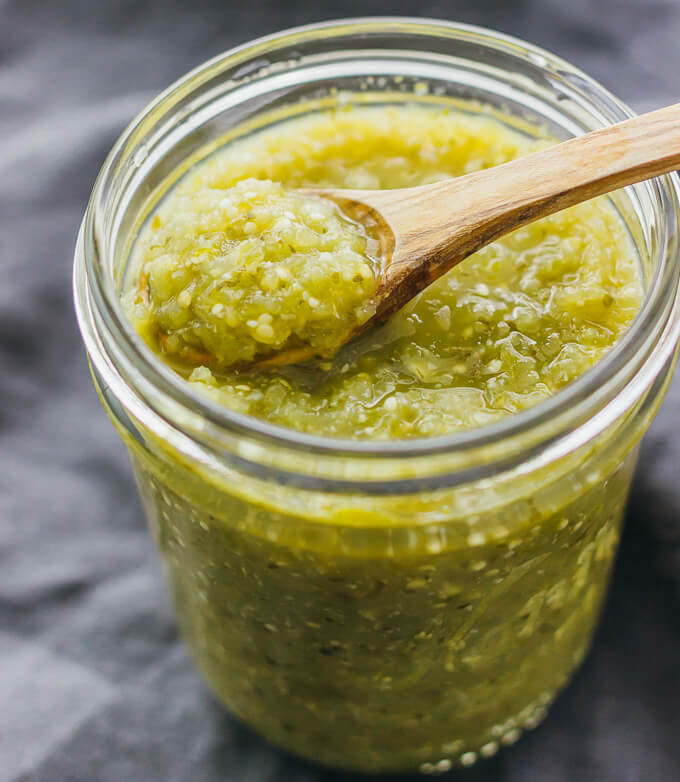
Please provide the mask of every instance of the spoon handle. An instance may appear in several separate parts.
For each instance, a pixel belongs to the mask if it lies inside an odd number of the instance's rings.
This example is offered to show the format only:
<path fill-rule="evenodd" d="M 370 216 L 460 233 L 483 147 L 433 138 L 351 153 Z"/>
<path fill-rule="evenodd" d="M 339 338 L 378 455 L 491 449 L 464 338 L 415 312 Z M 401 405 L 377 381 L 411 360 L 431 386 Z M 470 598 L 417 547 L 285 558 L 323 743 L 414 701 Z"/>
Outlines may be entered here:
<path fill-rule="evenodd" d="M 680 168 L 680 104 L 675 104 L 584 135 L 511 162 L 496 169 L 498 186 L 502 187 L 507 200 L 506 205 L 520 210 L 531 209 L 528 219 L 544 216 L 605 193 Z M 489 192 L 490 200 L 494 200 L 500 193 Z M 499 212 L 504 213 L 504 204 L 497 202 Z"/>
<path fill-rule="evenodd" d="M 394 265 L 388 271 L 388 288 L 406 282 L 405 289 L 419 277 L 418 287 L 424 287 L 464 258 L 497 238 L 525 224 L 601 194 L 680 168 L 680 103 L 575 138 L 501 165 L 461 177 L 407 190 L 373 191 L 365 201 L 384 215 L 400 238 Z M 405 300 L 414 293 L 404 290 L 396 298 Z M 390 301 L 389 310 L 395 309 L 404 302 Z M 416 276 L 415 263 L 420 267 Z"/>

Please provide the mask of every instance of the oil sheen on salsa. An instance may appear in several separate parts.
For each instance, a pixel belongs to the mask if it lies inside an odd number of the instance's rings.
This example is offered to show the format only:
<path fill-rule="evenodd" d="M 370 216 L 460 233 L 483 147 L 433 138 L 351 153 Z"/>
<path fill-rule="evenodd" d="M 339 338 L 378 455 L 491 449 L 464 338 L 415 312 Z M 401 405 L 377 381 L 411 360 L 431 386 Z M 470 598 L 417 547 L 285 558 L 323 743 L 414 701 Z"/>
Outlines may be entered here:
<path fill-rule="evenodd" d="M 230 710 L 274 743 L 319 763 L 363 771 L 443 771 L 493 755 L 539 722 L 584 655 L 605 593 L 635 458 L 633 443 L 605 437 L 542 467 L 457 487 L 390 495 L 289 486 L 230 469 L 217 477 L 166 443 L 127 438 L 150 524 L 163 555 L 180 628 L 204 677 Z M 379 261 L 368 237 L 330 206 L 295 197 L 302 187 L 394 188 L 428 183 L 503 163 L 554 141 L 479 112 L 440 103 L 390 105 L 367 106 L 348 100 L 331 110 L 307 106 L 304 114 L 230 140 L 179 177 L 147 219 L 132 254 L 123 297 L 131 321 L 152 349 L 196 390 L 226 408 L 301 432 L 366 441 L 435 436 L 483 426 L 544 401 L 589 369 L 609 351 L 636 315 L 643 294 L 637 259 L 622 220 L 607 199 L 592 201 L 522 228 L 465 260 L 381 326 L 335 352 L 342 330 L 369 317 Z M 327 357 L 276 371 L 256 372 L 241 363 L 276 347 L 301 343 L 316 344 Z"/>

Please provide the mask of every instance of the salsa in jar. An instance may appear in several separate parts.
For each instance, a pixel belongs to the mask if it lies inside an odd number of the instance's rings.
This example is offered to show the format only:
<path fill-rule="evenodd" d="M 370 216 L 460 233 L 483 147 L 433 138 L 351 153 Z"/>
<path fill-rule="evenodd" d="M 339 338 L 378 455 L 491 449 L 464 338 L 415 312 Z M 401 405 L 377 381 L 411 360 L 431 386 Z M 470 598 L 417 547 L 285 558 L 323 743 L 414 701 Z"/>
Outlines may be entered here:
<path fill-rule="evenodd" d="M 130 319 L 152 348 L 196 390 L 230 409 L 309 434 L 367 440 L 438 436 L 498 421 L 549 398 L 604 356 L 626 330 L 641 305 L 642 285 L 638 259 L 621 217 L 604 197 L 524 227 L 478 252 L 424 291 L 384 325 L 338 351 L 302 365 L 264 371 L 240 363 L 290 339 L 292 318 L 302 319 L 298 337 L 320 311 L 333 314 L 338 332 L 370 314 L 378 259 L 359 227 L 348 224 L 335 208 L 296 195 L 296 187 L 394 188 L 422 184 L 503 163 L 553 141 L 534 128 L 533 137 L 495 119 L 438 102 L 365 107 L 346 95 L 338 107 L 313 111 L 233 141 L 185 174 L 150 216 L 136 244 L 124 300 Z M 180 627 L 203 674 L 230 709 L 270 739 L 289 749 L 332 766 L 377 770 L 413 768 L 436 771 L 490 756 L 538 722 L 586 650 L 612 563 L 633 457 L 598 467 L 597 480 L 575 479 L 566 497 L 535 479 L 516 478 L 510 491 L 489 485 L 490 510 L 464 513 L 452 497 L 420 495 L 385 506 L 366 497 L 307 504 L 284 489 L 263 493 L 245 480 L 230 492 L 215 490 L 179 465 L 150 463 L 142 453 L 134 458 L 148 513 L 166 561 Z M 458 534 L 402 532 L 403 521 L 423 512 L 450 521 L 457 516 Z M 339 524 L 390 532 L 357 552 L 344 546 Z M 300 522 L 324 525 L 332 535 L 306 537 Z"/>

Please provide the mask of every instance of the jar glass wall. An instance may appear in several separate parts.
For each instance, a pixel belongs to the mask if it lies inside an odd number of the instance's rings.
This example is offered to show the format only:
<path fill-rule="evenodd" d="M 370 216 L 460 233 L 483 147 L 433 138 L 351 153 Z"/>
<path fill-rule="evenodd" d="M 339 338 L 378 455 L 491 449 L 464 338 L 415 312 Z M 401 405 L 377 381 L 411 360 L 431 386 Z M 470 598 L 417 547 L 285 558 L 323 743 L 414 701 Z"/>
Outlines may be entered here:
<path fill-rule="evenodd" d="M 166 92 L 130 126 L 110 155 L 95 186 L 76 250 L 75 284 L 76 306 L 98 393 L 128 447 L 151 529 L 162 553 L 181 631 L 208 683 L 232 711 L 272 741 L 313 761 L 365 771 L 408 770 L 439 771 L 491 755 L 537 723 L 584 655 L 599 612 L 614 557 L 638 443 L 660 403 L 674 363 L 678 332 L 677 180 L 669 177 L 627 189 L 613 198 L 637 248 L 646 288 L 642 310 L 624 337 L 600 364 L 547 402 L 491 426 L 454 435 L 421 440 L 358 443 L 300 434 L 230 412 L 203 398 L 160 362 L 133 332 L 119 305 L 120 289 L 130 248 L 145 216 L 180 175 L 229 139 L 281 117 L 340 101 L 347 90 L 369 103 L 454 100 L 466 111 L 488 113 L 520 126 L 525 120 L 562 139 L 627 117 L 627 109 L 589 78 L 551 55 L 515 40 L 476 28 L 421 20 L 383 19 L 339 22 L 290 31 L 246 45 L 207 63 Z"/>

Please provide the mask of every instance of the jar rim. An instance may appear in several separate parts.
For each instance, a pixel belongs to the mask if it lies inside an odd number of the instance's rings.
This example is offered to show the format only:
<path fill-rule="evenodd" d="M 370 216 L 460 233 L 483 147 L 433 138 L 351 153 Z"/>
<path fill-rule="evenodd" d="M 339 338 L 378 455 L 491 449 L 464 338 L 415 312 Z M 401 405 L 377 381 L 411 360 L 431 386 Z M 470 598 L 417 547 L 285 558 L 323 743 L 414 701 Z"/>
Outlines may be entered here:
<path fill-rule="evenodd" d="M 545 401 L 488 425 L 434 437 L 375 441 L 342 439 L 309 434 L 229 410 L 196 391 L 154 355 L 129 324 L 111 280 L 107 281 L 100 253 L 104 250 L 97 231 L 113 174 L 124 159 L 132 137 L 171 102 L 189 94 L 200 83 L 238 61 L 246 60 L 295 42 L 359 35 L 397 34 L 473 39 L 481 46 L 519 54 L 543 68 L 580 82 L 587 90 L 591 104 L 606 106 L 606 122 L 620 121 L 634 113 L 589 76 L 550 52 L 511 36 L 477 26 L 440 20 L 403 17 L 367 17 L 327 21 L 281 31 L 235 47 L 198 66 L 165 90 L 140 113 L 125 130 L 107 157 L 92 191 L 79 236 L 74 271 L 74 287 L 77 316 L 92 365 L 115 395 L 132 390 L 139 411 L 149 399 L 143 388 L 156 395 L 156 416 L 168 422 L 173 416 L 193 439 L 208 442 L 220 452 L 238 450 L 238 459 L 266 464 L 291 451 L 333 460 L 348 458 L 382 460 L 393 465 L 409 460 L 456 454 L 460 456 L 478 454 L 467 465 L 464 457 L 434 471 L 459 473 L 455 483 L 499 471 L 524 460 L 529 452 L 548 451 L 555 457 L 557 442 L 565 453 L 607 426 L 605 419 L 614 420 L 634 397 L 651 384 L 674 350 L 680 328 L 678 313 L 678 283 L 680 279 L 680 258 L 677 245 L 679 179 L 677 173 L 656 179 L 651 186 L 664 219 L 658 241 L 658 260 L 641 308 L 633 322 L 609 353 L 582 375 Z M 248 438 L 252 447 L 234 449 L 235 438 Z M 620 395 L 627 388 L 626 400 Z"/>

